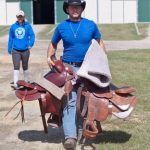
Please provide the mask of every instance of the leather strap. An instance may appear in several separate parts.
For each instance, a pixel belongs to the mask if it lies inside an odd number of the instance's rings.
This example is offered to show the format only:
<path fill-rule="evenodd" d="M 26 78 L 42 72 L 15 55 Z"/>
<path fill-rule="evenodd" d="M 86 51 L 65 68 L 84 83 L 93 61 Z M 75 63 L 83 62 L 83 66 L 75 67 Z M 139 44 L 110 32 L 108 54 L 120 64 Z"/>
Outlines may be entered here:
<path fill-rule="evenodd" d="M 87 90 L 87 94 L 86 96 L 88 99 L 88 112 L 87 117 L 84 123 L 83 128 L 83 136 L 87 137 L 88 138 L 92 138 L 96 136 L 98 132 L 98 128 L 97 130 L 95 123 L 94 125 L 95 115 L 95 110 L 96 106 L 94 105 L 97 103 L 94 103 L 94 95 L 93 97 L 91 92 L 90 94 Z"/>
<path fill-rule="evenodd" d="M 122 94 L 128 94 L 132 93 L 136 91 L 135 88 L 131 87 L 121 87 L 123 88 L 119 88 L 115 90 L 115 93 Z"/>
<path fill-rule="evenodd" d="M 79 114 L 80 115 L 83 117 L 85 117 L 86 114 L 88 109 L 88 105 L 89 95 L 90 93 L 84 90 L 84 88 L 80 86 L 77 91 L 77 111 Z M 81 97 L 83 94 L 85 98 L 84 101 L 82 111 L 81 108 L 81 102 L 82 98 Z"/>
<path fill-rule="evenodd" d="M 81 108 L 80 103 L 82 92 L 83 87 L 80 86 L 77 91 L 77 111 L 80 116 L 81 114 L 81 113 L 80 106 Z"/>

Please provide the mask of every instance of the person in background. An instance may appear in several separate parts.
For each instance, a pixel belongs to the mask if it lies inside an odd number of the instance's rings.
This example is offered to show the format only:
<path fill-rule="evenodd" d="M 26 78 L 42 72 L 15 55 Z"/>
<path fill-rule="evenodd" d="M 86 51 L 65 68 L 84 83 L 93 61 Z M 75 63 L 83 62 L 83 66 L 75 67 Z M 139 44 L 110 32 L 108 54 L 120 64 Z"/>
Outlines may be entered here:
<path fill-rule="evenodd" d="M 73 68 L 75 72 L 79 69 L 82 63 L 86 53 L 91 43 L 92 39 L 95 39 L 105 51 L 105 46 L 101 37 L 101 34 L 96 24 L 92 21 L 85 18 L 82 18 L 81 15 L 85 8 L 86 4 L 86 2 L 82 0 L 66 0 L 68 1 L 64 1 L 63 8 L 64 12 L 69 15 L 69 19 L 66 20 L 59 24 L 56 28 L 50 44 L 48 48 L 47 55 L 47 60 L 48 64 L 50 67 L 54 66 L 53 57 L 55 55 L 58 43 L 62 38 L 63 43 L 63 47 L 64 47 L 62 59 L 63 63 L 70 64 Z M 67 149 L 73 149 L 76 147 L 76 143 L 78 139 L 78 132 L 81 128 L 82 131 L 82 121 L 78 123 L 78 127 L 77 124 L 76 103 L 77 96 L 77 92 L 75 88 L 74 88 L 70 94 L 69 100 L 68 101 L 63 109 L 63 127 L 65 139 L 64 146 Z"/>
<path fill-rule="evenodd" d="M 25 19 L 25 15 L 23 11 L 21 9 L 16 15 L 17 21 L 13 24 L 11 26 L 9 32 L 8 49 L 8 53 L 11 54 L 12 54 L 12 58 L 14 70 L 13 75 L 13 80 L 14 84 L 12 86 L 15 90 L 17 87 L 18 89 L 17 82 L 19 79 L 20 62 L 22 62 L 23 73 L 24 75 L 24 80 L 28 82 L 29 81 L 29 77 L 28 64 L 30 54 L 30 50 L 33 46 L 35 41 L 35 35 L 33 30 L 30 24 Z"/>

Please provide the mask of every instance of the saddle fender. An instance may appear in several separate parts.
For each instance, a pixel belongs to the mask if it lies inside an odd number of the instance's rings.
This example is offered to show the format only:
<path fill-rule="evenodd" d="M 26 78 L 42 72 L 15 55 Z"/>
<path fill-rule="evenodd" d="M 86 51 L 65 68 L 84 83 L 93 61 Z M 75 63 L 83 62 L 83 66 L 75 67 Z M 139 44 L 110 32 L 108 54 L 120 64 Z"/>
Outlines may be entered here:
<path fill-rule="evenodd" d="M 42 95 L 41 102 L 42 100 L 43 111 L 46 113 L 52 113 L 58 115 L 60 114 L 61 108 L 61 101 L 56 98 L 51 94 L 48 92 L 45 93 L 47 94 Z"/>

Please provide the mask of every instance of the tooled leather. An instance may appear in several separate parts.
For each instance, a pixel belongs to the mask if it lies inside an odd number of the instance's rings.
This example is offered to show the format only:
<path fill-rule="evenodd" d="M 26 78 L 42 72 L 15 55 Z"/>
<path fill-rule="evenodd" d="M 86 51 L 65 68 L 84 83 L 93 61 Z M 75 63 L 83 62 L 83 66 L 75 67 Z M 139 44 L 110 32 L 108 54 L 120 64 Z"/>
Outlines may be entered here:
<path fill-rule="evenodd" d="M 134 108 L 137 102 L 137 99 L 135 95 L 134 97 L 131 93 L 135 91 L 135 89 L 131 87 L 127 87 L 124 89 L 120 88 L 119 90 L 110 90 L 109 88 L 103 89 L 103 91 L 100 90 L 102 89 L 90 88 L 93 87 L 88 83 L 86 81 L 85 88 L 80 89 L 79 92 L 80 93 L 78 97 L 78 99 L 80 99 L 82 94 L 83 95 L 84 95 L 86 99 L 87 99 L 85 92 L 89 92 L 88 101 L 87 100 L 85 101 L 88 102 L 86 105 L 86 109 L 84 111 L 86 110 L 87 116 L 82 116 L 85 118 L 83 134 L 86 137 L 94 137 L 96 136 L 94 131 L 86 129 L 87 125 L 88 126 L 87 122 L 94 126 L 95 126 L 95 121 L 103 121 L 107 119 L 108 117 L 109 116 L 113 114 L 113 112 L 117 112 L 116 113 L 128 111 L 131 107 Z M 78 111 L 80 108 L 80 105 L 78 105 L 77 108 Z M 90 85 L 89 87 L 86 87 L 88 85 Z M 81 110 L 80 109 L 80 114 L 81 114 Z M 80 103 L 79 101 L 77 104 Z M 84 101 L 84 106 L 85 104 L 85 102 Z M 84 93 L 84 94 L 83 93 L 84 90 Z"/>

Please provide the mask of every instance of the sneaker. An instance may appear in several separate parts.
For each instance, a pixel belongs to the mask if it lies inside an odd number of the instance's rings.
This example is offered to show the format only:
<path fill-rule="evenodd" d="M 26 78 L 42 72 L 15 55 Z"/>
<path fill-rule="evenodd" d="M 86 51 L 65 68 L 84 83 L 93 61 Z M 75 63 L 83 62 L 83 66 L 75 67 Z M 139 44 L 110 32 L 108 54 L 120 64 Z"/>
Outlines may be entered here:
<path fill-rule="evenodd" d="M 14 84 L 10 86 L 12 87 L 10 88 L 13 88 L 15 90 L 19 89 L 19 86 Z"/>
<path fill-rule="evenodd" d="M 66 149 L 75 150 L 76 146 L 76 139 L 70 138 L 66 139 L 66 141 L 64 143 L 65 150 Z"/>
<path fill-rule="evenodd" d="M 14 84 L 13 80 L 11 83 L 10 81 L 10 84 Z"/>

